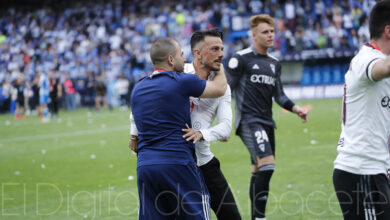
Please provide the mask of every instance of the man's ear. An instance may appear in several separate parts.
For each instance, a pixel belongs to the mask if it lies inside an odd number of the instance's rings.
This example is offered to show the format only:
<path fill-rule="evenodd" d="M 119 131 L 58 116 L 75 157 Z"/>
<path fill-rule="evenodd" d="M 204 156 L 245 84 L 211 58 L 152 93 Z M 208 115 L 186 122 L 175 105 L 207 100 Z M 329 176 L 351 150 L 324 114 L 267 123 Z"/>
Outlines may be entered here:
<path fill-rule="evenodd" d="M 194 55 L 200 56 L 200 49 L 195 49 L 194 51 Z"/>
<path fill-rule="evenodd" d="M 384 32 L 387 38 L 389 39 L 390 37 L 390 25 L 386 25 L 385 28 Z"/>
<path fill-rule="evenodd" d="M 168 63 L 171 65 L 173 65 L 174 61 L 174 59 L 172 55 L 168 55 Z"/>

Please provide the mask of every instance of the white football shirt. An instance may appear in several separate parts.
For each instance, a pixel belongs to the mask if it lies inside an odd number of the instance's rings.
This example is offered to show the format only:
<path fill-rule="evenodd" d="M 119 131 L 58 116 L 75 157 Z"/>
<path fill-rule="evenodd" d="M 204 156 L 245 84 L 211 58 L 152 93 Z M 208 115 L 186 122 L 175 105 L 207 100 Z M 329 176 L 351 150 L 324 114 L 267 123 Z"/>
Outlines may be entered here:
<path fill-rule="evenodd" d="M 343 103 L 343 112 L 342 131 L 337 149 L 338 155 L 334 163 L 334 168 L 356 174 L 365 175 L 386 174 L 390 164 L 389 146 L 390 138 L 390 79 L 388 78 L 377 82 L 373 81 L 371 74 L 372 69 L 375 63 L 387 57 L 382 52 L 367 44 L 363 46 L 359 52 L 352 60 L 348 71 L 345 76 L 345 85 Z"/>
<path fill-rule="evenodd" d="M 218 98 L 197 98 L 191 97 L 191 116 L 192 128 L 201 132 L 204 140 L 197 142 L 195 146 L 195 150 L 197 158 L 197 165 L 201 166 L 209 162 L 214 156 L 210 149 L 210 141 L 216 141 L 230 136 L 232 125 L 231 93 L 230 87 L 228 85 L 224 95 Z M 195 74 L 195 70 L 192 63 L 186 63 L 184 67 L 184 72 Z M 215 117 L 217 117 L 218 123 L 214 126 L 211 125 Z M 210 73 L 209 80 L 213 79 L 215 73 Z"/>

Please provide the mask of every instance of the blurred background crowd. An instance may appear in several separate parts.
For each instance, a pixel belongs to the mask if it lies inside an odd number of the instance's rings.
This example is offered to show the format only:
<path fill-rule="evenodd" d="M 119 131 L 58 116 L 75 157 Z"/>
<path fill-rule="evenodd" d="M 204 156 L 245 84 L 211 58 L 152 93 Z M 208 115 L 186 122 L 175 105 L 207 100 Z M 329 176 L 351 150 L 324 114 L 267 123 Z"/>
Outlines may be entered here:
<path fill-rule="evenodd" d="M 113 106 L 121 106 L 124 111 L 129 103 L 131 89 L 138 79 L 153 71 L 149 53 L 151 43 L 158 37 L 173 37 L 181 44 L 185 57 L 191 62 L 191 53 L 189 41 L 192 31 L 217 27 L 224 32 L 225 59 L 235 52 L 250 45 L 248 20 L 236 18 L 249 18 L 252 14 L 267 13 L 275 18 L 276 30 L 274 53 L 286 54 L 308 50 L 317 50 L 327 48 L 346 50 L 355 50 L 370 39 L 366 16 L 376 1 L 360 0 L 245 0 L 216 1 L 198 0 L 151 0 L 133 1 L 129 0 L 63 1 L 34 1 L 40 4 L 26 5 L 18 3 L 4 3 L 0 9 L 0 112 L 14 112 L 20 102 L 24 104 L 23 112 L 29 113 L 38 111 L 40 93 L 43 82 L 48 82 L 47 91 L 43 91 L 49 98 L 48 104 L 52 112 L 57 113 L 59 108 L 73 110 L 80 106 L 87 106 L 92 109 L 109 108 Z"/>

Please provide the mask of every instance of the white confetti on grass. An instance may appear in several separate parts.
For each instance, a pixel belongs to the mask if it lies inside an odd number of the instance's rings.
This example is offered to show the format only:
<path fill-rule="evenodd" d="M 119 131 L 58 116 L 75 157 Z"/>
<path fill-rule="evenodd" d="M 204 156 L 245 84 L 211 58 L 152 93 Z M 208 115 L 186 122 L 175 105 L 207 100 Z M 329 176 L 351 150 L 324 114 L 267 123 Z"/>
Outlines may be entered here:
<path fill-rule="evenodd" d="M 130 180 L 130 181 L 134 179 L 134 177 L 132 176 L 130 176 L 129 175 L 128 180 Z"/>
<path fill-rule="evenodd" d="M 44 169 L 46 167 L 45 164 L 41 164 L 41 168 Z"/>
<path fill-rule="evenodd" d="M 95 154 L 91 154 L 90 157 L 92 159 L 96 159 L 96 155 Z"/>
<path fill-rule="evenodd" d="M 5 123 L 6 126 L 8 126 L 12 123 L 8 120 L 6 120 Z"/>
<path fill-rule="evenodd" d="M 311 139 L 310 144 L 314 145 L 318 143 L 317 142 L 316 140 L 312 140 Z"/>
<path fill-rule="evenodd" d="M 306 133 L 304 134 L 308 133 L 308 129 L 306 128 L 304 128 L 303 133 Z"/>
<path fill-rule="evenodd" d="M 41 152 L 42 154 L 46 154 L 46 150 L 44 149 L 42 149 Z"/>
<path fill-rule="evenodd" d="M 289 184 L 288 183 L 287 188 L 292 188 L 292 186 L 293 185 Z"/>
<path fill-rule="evenodd" d="M 20 171 L 15 171 L 15 175 L 20 175 Z"/>
<path fill-rule="evenodd" d="M 114 186 L 110 186 L 109 188 L 112 192 L 115 188 Z"/>
<path fill-rule="evenodd" d="M 109 164 L 109 168 L 113 168 L 115 166 L 113 164 Z"/>

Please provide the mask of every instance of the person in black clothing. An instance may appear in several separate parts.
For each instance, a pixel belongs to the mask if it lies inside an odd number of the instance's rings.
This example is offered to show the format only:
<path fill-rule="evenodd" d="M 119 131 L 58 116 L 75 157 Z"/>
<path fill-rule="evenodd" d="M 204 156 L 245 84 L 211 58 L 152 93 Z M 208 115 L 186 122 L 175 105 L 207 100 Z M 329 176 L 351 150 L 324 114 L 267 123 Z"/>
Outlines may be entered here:
<path fill-rule="evenodd" d="M 25 107 L 25 98 L 24 94 L 25 86 L 25 82 L 23 78 L 22 77 L 18 77 L 15 83 L 14 87 L 16 94 L 16 107 L 14 119 L 25 119 L 24 113 Z"/>
<path fill-rule="evenodd" d="M 87 73 L 86 71 L 87 77 L 85 81 L 86 95 L 86 101 L 89 108 L 92 109 L 94 105 L 95 93 L 95 86 L 96 82 L 93 73 L 88 71 Z"/>
<path fill-rule="evenodd" d="M 50 93 L 50 110 L 53 118 L 57 118 L 58 117 L 59 101 L 62 96 L 62 87 L 60 83 L 58 78 L 54 76 L 52 71 L 50 71 L 49 74 L 49 79 L 50 85 L 49 89 Z"/>
<path fill-rule="evenodd" d="M 250 196 L 252 203 L 252 219 L 261 220 L 265 220 L 265 211 L 269 188 L 269 183 L 274 170 L 275 142 L 274 133 L 275 123 L 272 117 L 272 106 L 273 102 L 272 97 L 282 107 L 290 111 L 295 113 L 306 122 L 308 113 L 307 110 L 295 104 L 284 94 L 280 78 L 281 72 L 281 66 L 277 59 L 268 54 L 268 48 L 273 47 L 275 33 L 274 30 L 274 22 L 273 18 L 266 14 L 256 15 L 251 17 L 250 23 L 252 34 L 254 41 L 250 47 L 237 52 L 229 59 L 227 67 L 228 77 L 228 81 L 231 88 L 236 99 L 236 122 L 235 120 L 236 133 L 242 140 L 247 147 L 251 155 L 252 171 L 252 177 L 250 183 Z"/>
<path fill-rule="evenodd" d="M 104 78 L 104 74 L 101 74 L 96 82 L 95 87 L 96 85 L 96 89 L 95 106 L 97 111 L 99 111 L 101 107 L 101 103 L 103 103 L 103 107 L 107 110 L 108 109 L 107 90 L 106 83 L 105 85 Z"/>
<path fill-rule="evenodd" d="M 33 95 L 32 100 L 32 104 L 31 108 L 35 110 L 38 114 L 40 112 L 39 107 L 39 73 L 37 73 L 34 77 L 32 87 Z"/>

